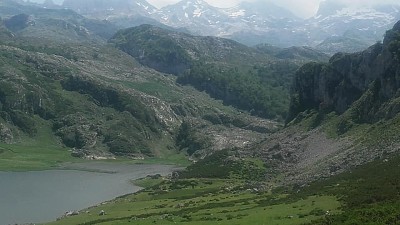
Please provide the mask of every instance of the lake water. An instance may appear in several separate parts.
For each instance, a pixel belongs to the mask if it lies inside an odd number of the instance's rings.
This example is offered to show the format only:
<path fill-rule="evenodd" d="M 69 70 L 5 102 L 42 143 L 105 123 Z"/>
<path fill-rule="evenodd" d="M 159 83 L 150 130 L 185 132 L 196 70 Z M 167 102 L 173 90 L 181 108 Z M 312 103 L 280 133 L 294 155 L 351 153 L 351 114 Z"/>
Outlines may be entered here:
<path fill-rule="evenodd" d="M 36 223 L 52 221 L 64 214 L 67 211 L 76 210 L 80 210 L 114 198 L 119 196 L 138 191 L 140 187 L 135 186 L 129 181 L 153 174 L 167 175 L 173 171 L 176 167 L 167 165 L 141 165 L 92 162 L 93 163 L 75 164 L 70 164 L 66 166 L 67 170 L 31 171 L 33 172 L 0 172 L 0 225 L 28 223 Z"/>

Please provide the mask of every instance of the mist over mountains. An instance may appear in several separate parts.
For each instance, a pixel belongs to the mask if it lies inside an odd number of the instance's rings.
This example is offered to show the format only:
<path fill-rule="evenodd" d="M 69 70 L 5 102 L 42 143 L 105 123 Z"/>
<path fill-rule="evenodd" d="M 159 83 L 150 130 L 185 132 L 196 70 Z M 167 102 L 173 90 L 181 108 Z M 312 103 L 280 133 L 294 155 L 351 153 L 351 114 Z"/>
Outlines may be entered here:
<path fill-rule="evenodd" d="M 44 7 L 58 7 L 71 9 L 90 18 L 106 20 L 115 24 L 122 28 L 126 28 L 143 24 L 151 24 L 159 26 L 165 25 L 197 35 L 215 36 L 229 38 L 250 46 L 266 43 L 280 47 L 301 46 L 310 46 L 322 51 L 332 54 L 338 51 L 353 52 L 361 50 L 382 39 L 385 31 L 391 28 L 400 17 L 400 5 L 383 2 L 374 5 L 364 4 L 362 8 L 336 1 L 322 1 L 316 15 L 308 19 L 299 18 L 292 12 L 271 2 L 260 1 L 250 2 L 243 2 L 234 7 L 226 8 L 217 8 L 202 0 L 186 0 L 158 9 L 145 0 L 114 0 L 110 1 L 96 0 L 81 1 L 77 0 L 65 0 L 60 7 L 54 4 L 49 0 L 44 3 Z"/>

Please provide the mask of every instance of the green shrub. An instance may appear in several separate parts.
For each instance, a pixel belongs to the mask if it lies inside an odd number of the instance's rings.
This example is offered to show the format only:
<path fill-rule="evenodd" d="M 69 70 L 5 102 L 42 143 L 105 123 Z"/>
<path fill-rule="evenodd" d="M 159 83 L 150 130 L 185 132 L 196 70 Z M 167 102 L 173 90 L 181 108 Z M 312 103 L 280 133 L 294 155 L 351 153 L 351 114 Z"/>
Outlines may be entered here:
<path fill-rule="evenodd" d="M 11 119 L 13 123 L 23 131 L 32 136 L 36 134 L 37 132 L 34 119 L 33 120 L 32 115 L 30 115 L 24 112 L 18 110 L 14 110 L 9 113 Z"/>
<path fill-rule="evenodd" d="M 249 111 L 253 114 L 269 118 L 286 118 L 287 108 L 289 104 L 289 85 L 294 73 L 294 70 L 298 67 L 291 67 L 291 64 L 284 66 L 278 63 L 271 65 L 266 65 L 262 67 L 255 67 L 245 72 L 232 67 L 220 66 L 216 64 L 201 62 L 195 62 L 190 69 L 180 76 L 179 75 L 177 82 L 184 84 L 189 84 L 202 91 L 208 92 L 212 97 L 223 100 L 227 104 Z M 213 121 L 219 123 L 218 119 L 209 117 Z M 282 68 L 290 68 L 285 70 Z"/>

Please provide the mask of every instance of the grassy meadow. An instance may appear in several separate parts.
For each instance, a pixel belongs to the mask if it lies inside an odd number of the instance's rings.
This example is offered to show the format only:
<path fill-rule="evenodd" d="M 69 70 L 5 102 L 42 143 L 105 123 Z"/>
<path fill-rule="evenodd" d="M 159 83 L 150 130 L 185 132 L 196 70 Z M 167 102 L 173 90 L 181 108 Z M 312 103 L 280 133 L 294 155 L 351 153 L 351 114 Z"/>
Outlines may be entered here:
<path fill-rule="evenodd" d="M 272 194 L 271 192 L 257 191 L 243 180 L 225 179 L 184 179 L 175 181 L 149 178 L 135 183 L 146 186 L 155 185 L 138 193 L 118 198 L 101 205 L 84 210 L 77 216 L 65 218 L 49 224 L 138 224 L 142 225 L 153 224 L 220 224 L 278 224 L 283 225 L 302 224 L 321 217 L 328 211 L 332 213 L 338 213 L 340 204 L 336 197 L 327 195 L 321 196 L 312 196 L 302 199 L 294 199 L 284 194 Z M 103 209 L 107 214 L 100 217 L 98 213 Z"/>

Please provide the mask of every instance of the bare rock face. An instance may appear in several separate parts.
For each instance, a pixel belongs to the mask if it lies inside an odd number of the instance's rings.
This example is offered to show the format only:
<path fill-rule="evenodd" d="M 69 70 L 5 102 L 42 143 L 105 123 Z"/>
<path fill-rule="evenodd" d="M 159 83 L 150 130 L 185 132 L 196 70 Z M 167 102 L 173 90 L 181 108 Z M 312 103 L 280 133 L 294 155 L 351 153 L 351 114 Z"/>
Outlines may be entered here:
<path fill-rule="evenodd" d="M 291 183 L 306 183 L 324 177 L 328 177 L 342 172 L 348 167 L 341 165 L 344 158 L 349 156 L 349 151 L 343 151 L 352 145 L 352 142 L 346 138 L 334 139 L 330 138 L 320 129 L 316 129 L 309 131 L 305 131 L 295 126 L 292 126 L 273 134 L 264 141 L 254 147 L 255 154 L 262 158 L 264 162 L 274 168 L 275 171 L 271 171 L 270 174 L 281 174 L 279 182 L 284 184 Z M 334 170 L 330 169 L 333 167 L 338 168 Z"/>
<path fill-rule="evenodd" d="M 297 73 L 292 89 L 292 97 L 288 121 L 295 118 L 299 113 L 309 109 L 315 109 L 321 111 L 329 112 L 334 111 L 341 114 L 347 110 L 352 104 L 363 96 L 368 90 L 372 92 L 374 99 L 369 99 L 370 106 L 374 105 L 378 106 L 390 99 L 397 97 L 397 92 L 400 86 L 400 63 L 399 59 L 400 33 L 400 21 L 393 28 L 387 32 L 383 43 L 377 43 L 366 50 L 362 52 L 352 54 L 336 53 L 330 60 L 328 64 L 313 63 L 303 66 Z M 371 120 L 374 115 L 371 115 L 364 120 Z"/>
<path fill-rule="evenodd" d="M 254 149 L 262 149 L 260 155 L 267 164 L 274 165 L 276 170 L 284 174 L 283 182 L 290 183 L 300 183 L 331 176 L 377 159 L 382 159 L 394 153 L 399 152 L 398 133 L 395 125 L 400 112 L 400 21 L 393 28 L 387 32 L 383 43 L 378 43 L 362 52 L 351 54 L 338 53 L 332 57 L 328 63 L 310 63 L 305 65 L 297 72 L 292 89 L 292 95 L 288 123 L 297 125 L 290 126 L 270 136 Z M 347 133 L 355 124 L 364 125 L 370 129 L 357 134 Z M 327 123 L 321 122 L 323 127 L 313 124 L 320 117 L 326 117 Z M 331 129 L 330 132 L 336 132 L 337 136 L 327 135 L 327 129 Z M 312 126 L 306 121 L 314 116 L 312 120 Z M 329 120 L 329 115 L 338 121 Z M 373 136 L 367 135 L 376 131 Z"/>
<path fill-rule="evenodd" d="M 7 143 L 12 143 L 12 142 L 14 138 L 12 131 L 12 130 L 5 125 L 1 123 L 0 124 L 0 142 Z"/>

